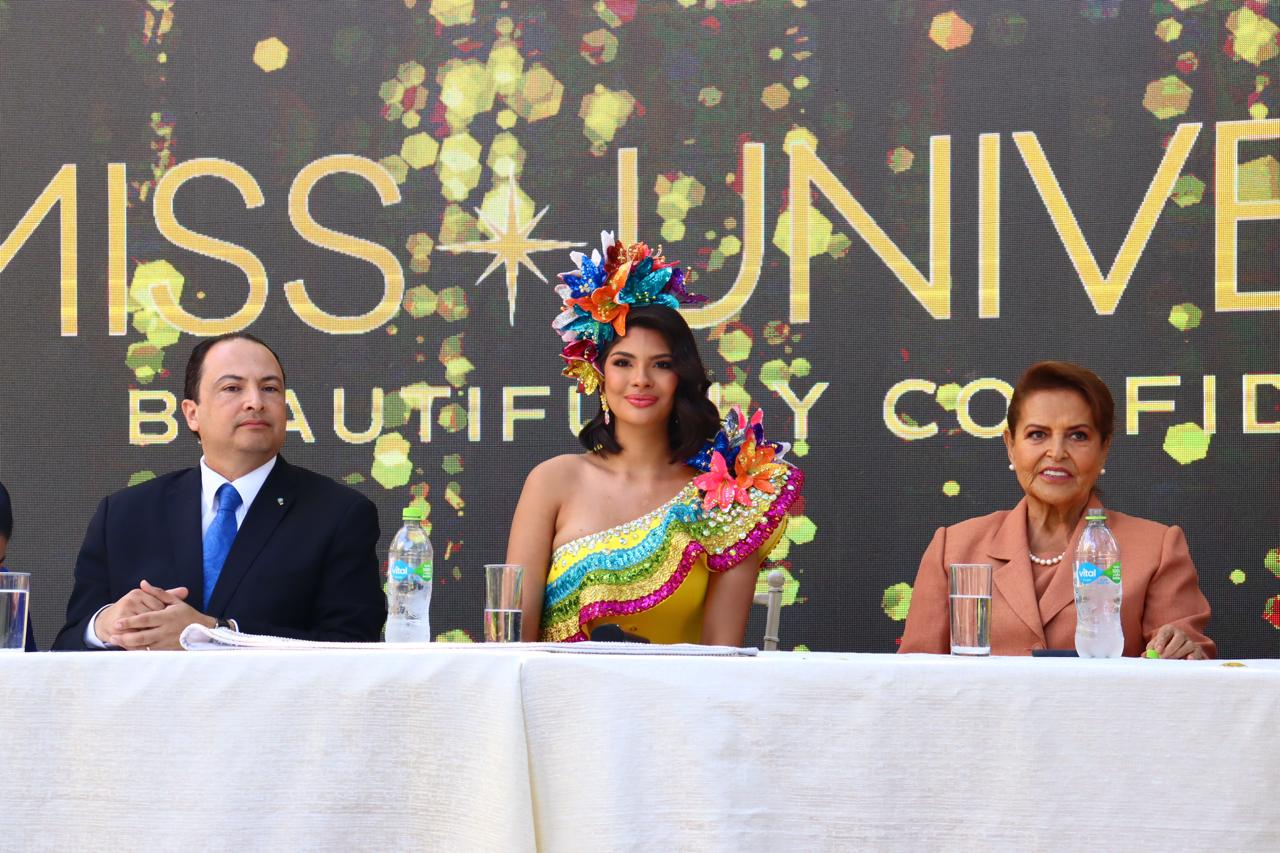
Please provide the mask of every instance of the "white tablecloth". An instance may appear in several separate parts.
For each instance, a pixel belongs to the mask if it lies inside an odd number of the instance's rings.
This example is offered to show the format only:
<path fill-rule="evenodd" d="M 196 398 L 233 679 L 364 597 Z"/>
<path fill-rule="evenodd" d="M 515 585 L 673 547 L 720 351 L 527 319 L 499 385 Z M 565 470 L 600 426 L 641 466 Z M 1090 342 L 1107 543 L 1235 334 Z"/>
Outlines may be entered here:
<path fill-rule="evenodd" d="M 1112 661 L 774 653 L 747 660 L 534 658 L 524 665 L 524 700 L 539 847 L 546 850 L 1172 850 L 1280 850 L 1280 765 L 1274 757 L 1280 709 L 1280 661 L 1250 662 L 1242 669 L 1215 662 Z"/>
<path fill-rule="evenodd" d="M 5 656 L 0 663 L 0 850 L 457 850 L 530 850 L 534 839 L 519 685 L 519 655 L 460 648 L 451 652 L 276 651 L 28 654 Z"/>
<path fill-rule="evenodd" d="M 779 653 L 752 659 L 551 654 L 520 648 L 7 655 L 0 659 L 0 847 L 5 849 L 294 850 L 918 850 L 923 849 L 1280 850 L 1280 767 L 1272 757 L 1280 697 L 1280 660 L 1224 668 L 1219 662 L 1098 661 Z"/>

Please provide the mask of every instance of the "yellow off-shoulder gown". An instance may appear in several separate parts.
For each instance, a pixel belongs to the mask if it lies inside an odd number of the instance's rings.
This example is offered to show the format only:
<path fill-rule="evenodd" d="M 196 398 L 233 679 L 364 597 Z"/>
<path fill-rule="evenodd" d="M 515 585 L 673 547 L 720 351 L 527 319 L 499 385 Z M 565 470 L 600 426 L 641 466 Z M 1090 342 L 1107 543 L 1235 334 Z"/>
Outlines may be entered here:
<path fill-rule="evenodd" d="M 545 593 L 540 634 L 543 641 L 578 641 L 588 639 L 593 628 L 608 622 L 656 643 L 700 643 L 703 610 L 710 573 L 728 571 L 758 551 L 769 554 L 785 530 L 788 511 L 800 492 L 804 474 L 790 464 L 774 463 L 768 476 L 774 492 L 750 488 L 750 505 L 704 508 L 701 494 L 691 481 L 673 499 L 633 521 L 565 543 L 553 552 Z"/>

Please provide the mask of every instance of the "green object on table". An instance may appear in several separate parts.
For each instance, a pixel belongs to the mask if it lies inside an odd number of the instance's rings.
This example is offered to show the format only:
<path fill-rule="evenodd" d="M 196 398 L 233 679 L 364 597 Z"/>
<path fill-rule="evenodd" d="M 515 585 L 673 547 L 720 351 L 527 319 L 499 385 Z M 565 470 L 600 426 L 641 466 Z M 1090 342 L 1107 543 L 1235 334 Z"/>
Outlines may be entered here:
<path fill-rule="evenodd" d="M 1150 659 L 1160 659 L 1160 653 L 1153 648 L 1151 649 L 1147 649 L 1144 653 L 1144 657 Z"/>

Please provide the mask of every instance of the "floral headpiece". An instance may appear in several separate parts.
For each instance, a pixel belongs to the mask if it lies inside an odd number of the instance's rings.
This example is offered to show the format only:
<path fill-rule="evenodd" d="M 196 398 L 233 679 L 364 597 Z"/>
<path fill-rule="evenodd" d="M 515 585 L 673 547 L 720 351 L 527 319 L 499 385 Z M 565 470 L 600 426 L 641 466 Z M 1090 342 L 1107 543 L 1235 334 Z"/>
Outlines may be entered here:
<path fill-rule="evenodd" d="M 663 305 L 673 309 L 705 302 L 707 297 L 690 294 L 684 287 L 685 271 L 674 262 L 665 261 L 660 248 L 655 251 L 643 243 L 625 244 L 615 238 L 612 232 L 601 232 L 603 257 L 598 249 L 588 257 L 579 251 L 571 254 L 576 270 L 559 274 L 560 282 L 555 291 L 564 299 L 564 310 L 551 324 L 565 343 L 561 357 L 567 362 L 562 374 L 576 381 L 580 393 L 595 394 L 602 385 L 603 377 L 596 363 L 599 350 L 617 336 L 625 335 L 627 314 L 632 306 Z"/>
<path fill-rule="evenodd" d="M 709 510 L 716 506 L 727 509 L 737 503 L 747 507 L 752 506 L 751 489 L 771 494 L 777 490 L 771 479 L 790 447 L 787 442 L 765 441 L 762 426 L 763 412 L 757 408 L 749 422 L 738 406 L 734 406 L 725 418 L 721 430 L 694 456 L 685 461 L 688 465 L 704 472 L 694 479 L 694 484 L 703 494 L 703 509 Z"/>

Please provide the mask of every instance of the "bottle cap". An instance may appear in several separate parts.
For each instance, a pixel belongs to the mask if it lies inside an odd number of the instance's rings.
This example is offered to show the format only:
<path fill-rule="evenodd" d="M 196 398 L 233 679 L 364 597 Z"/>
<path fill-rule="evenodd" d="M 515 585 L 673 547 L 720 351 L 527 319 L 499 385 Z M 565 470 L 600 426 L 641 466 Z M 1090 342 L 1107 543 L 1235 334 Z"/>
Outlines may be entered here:
<path fill-rule="evenodd" d="M 1092 521 L 1099 520 L 1104 521 L 1107 519 L 1103 509 L 1095 507 L 1096 508 L 1089 508 L 1086 512 L 1086 521 Z"/>
<path fill-rule="evenodd" d="M 421 507 L 414 506 L 404 507 L 402 514 L 402 520 L 420 522 L 425 518 L 424 513 Z"/>

